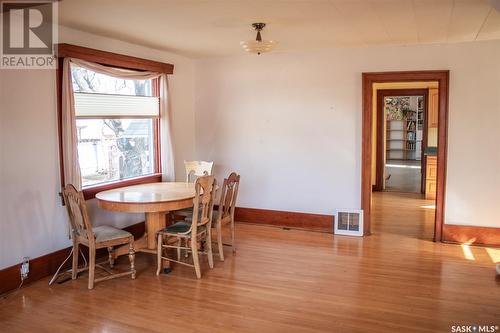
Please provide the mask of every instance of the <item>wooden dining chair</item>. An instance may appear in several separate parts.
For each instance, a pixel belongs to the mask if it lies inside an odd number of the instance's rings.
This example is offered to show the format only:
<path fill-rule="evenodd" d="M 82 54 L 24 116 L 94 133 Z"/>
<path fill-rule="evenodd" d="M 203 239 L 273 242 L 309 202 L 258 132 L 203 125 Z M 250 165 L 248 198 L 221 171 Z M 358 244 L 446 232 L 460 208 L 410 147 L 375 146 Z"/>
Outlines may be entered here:
<path fill-rule="evenodd" d="M 214 212 L 214 216 L 213 217 L 214 221 L 213 225 L 216 229 L 217 237 L 219 259 L 224 262 L 223 245 L 230 245 L 233 255 L 236 251 L 235 240 L 235 223 L 234 219 L 237 196 L 239 188 L 240 176 L 233 171 L 228 178 L 224 179 L 222 190 L 219 202 L 218 210 Z M 231 241 L 230 244 L 223 244 L 222 233 L 223 227 L 229 224 Z"/>
<path fill-rule="evenodd" d="M 177 222 L 158 232 L 157 247 L 157 275 L 159 275 L 163 266 L 163 261 L 168 261 L 177 263 L 195 268 L 197 279 L 201 278 L 201 271 L 199 257 L 200 252 L 206 254 L 208 258 L 209 267 L 213 269 L 213 256 L 211 242 L 211 227 L 214 201 L 216 189 L 216 179 L 212 176 L 202 176 L 197 179 L 195 183 L 195 189 L 196 193 L 193 202 L 193 221 L 197 221 L 197 223 L 189 223 L 185 221 Z M 181 250 L 192 252 L 192 264 L 185 260 L 181 262 Z M 168 256 L 168 249 L 177 249 L 177 258 L 176 260 Z M 172 239 L 177 241 L 175 243 L 171 242 Z M 207 249 L 200 251 L 200 248 Z"/>
<path fill-rule="evenodd" d="M 186 172 L 186 182 L 193 182 L 199 177 L 203 176 L 212 175 L 214 162 L 200 161 L 184 161 L 185 168 Z"/>
<path fill-rule="evenodd" d="M 128 275 L 135 279 L 136 274 L 135 265 L 134 238 L 132 234 L 126 231 L 109 226 L 104 226 L 92 227 L 87 211 L 84 197 L 82 192 L 77 191 L 73 185 L 69 184 L 64 187 L 62 193 L 69 217 L 73 247 L 72 268 L 72 279 L 76 279 L 79 272 L 87 269 L 78 269 L 78 264 L 79 248 L 80 244 L 87 246 L 89 250 L 89 259 L 88 268 L 89 274 L 88 289 L 93 289 L 94 283 Z M 96 250 L 102 248 L 107 248 L 109 253 L 109 264 L 112 270 L 114 263 L 113 249 L 117 246 L 122 246 L 128 244 L 129 248 L 130 271 L 114 273 L 109 269 L 101 265 L 95 263 L 96 255 Z M 106 271 L 109 275 L 95 279 L 95 268 L 98 267 Z"/>
<path fill-rule="evenodd" d="M 221 261 L 224 261 L 223 246 L 230 246 L 233 254 L 236 252 L 235 241 L 235 226 L 234 217 L 239 186 L 240 176 L 233 171 L 223 182 L 221 194 L 219 201 L 218 210 L 214 211 L 212 225 L 216 230 L 218 249 L 218 254 Z M 229 225 L 231 242 L 228 244 L 223 243 L 222 235 L 223 233 L 223 227 Z M 192 216 L 189 216 L 184 219 L 188 222 L 192 222 Z"/>
<path fill-rule="evenodd" d="M 195 181 L 198 177 L 212 175 L 214 162 L 213 161 L 209 162 L 205 161 L 184 161 L 186 172 L 186 182 L 191 183 Z M 170 217 L 171 221 L 175 221 L 177 219 L 182 219 L 193 214 L 192 208 L 183 209 L 170 212 Z"/>

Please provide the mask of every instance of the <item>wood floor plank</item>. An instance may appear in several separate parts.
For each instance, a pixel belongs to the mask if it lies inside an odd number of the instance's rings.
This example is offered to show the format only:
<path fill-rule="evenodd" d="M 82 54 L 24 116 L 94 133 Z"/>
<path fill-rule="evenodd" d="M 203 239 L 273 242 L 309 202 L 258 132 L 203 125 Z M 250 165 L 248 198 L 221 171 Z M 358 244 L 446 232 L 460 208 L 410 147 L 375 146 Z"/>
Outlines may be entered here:
<path fill-rule="evenodd" d="M 93 291 L 87 290 L 85 277 L 59 285 L 47 286 L 48 279 L 41 280 L 0 301 L 0 332 L 324 332 L 450 332 L 451 325 L 474 324 L 500 325 L 500 280 L 495 277 L 494 265 L 485 248 L 469 247 L 473 258 L 467 259 L 461 246 L 431 242 L 433 209 L 428 207 L 432 203 L 411 195 L 392 193 L 374 193 L 373 235 L 365 239 L 247 224 L 237 224 L 238 251 L 234 257 L 228 250 L 225 263 L 215 260 L 215 268 L 210 271 L 204 259 L 202 280 L 197 280 L 193 271 L 187 267 L 173 266 L 173 273 L 155 276 L 155 258 L 146 254 L 138 254 L 136 259 L 138 272 L 136 280 L 124 278 L 98 283 Z M 117 268 L 128 266 L 127 258 L 119 258 Z"/>

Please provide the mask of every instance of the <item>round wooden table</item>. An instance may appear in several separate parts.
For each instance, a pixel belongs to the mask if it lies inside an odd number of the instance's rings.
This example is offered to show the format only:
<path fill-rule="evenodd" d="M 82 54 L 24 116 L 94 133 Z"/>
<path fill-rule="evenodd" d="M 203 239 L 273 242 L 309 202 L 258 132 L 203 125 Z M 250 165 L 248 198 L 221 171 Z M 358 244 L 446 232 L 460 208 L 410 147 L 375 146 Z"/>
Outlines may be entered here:
<path fill-rule="evenodd" d="M 134 249 L 141 252 L 156 253 L 156 232 L 165 227 L 165 214 L 170 211 L 192 207 L 195 194 L 195 187 L 193 183 L 170 182 L 163 182 L 161 183 L 151 183 L 125 187 L 105 191 L 97 193 L 98 206 L 103 209 L 113 211 L 133 213 L 145 213 L 146 217 L 146 232 L 142 237 L 134 242 Z M 126 249 L 117 248 L 114 252 L 115 257 L 128 253 Z"/>

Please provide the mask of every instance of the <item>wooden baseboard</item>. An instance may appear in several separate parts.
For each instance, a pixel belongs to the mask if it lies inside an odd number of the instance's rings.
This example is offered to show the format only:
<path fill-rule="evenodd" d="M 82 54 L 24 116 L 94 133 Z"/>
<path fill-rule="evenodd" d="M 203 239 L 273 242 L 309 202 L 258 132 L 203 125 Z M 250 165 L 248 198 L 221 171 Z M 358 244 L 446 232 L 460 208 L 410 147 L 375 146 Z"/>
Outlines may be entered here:
<path fill-rule="evenodd" d="M 71 250 L 71 246 L 30 260 L 30 271 L 27 279 L 24 281 L 23 285 L 26 285 L 40 279 L 55 273 L 55 272 L 59 266 L 69 254 Z M 20 268 L 21 264 L 16 265 L 0 270 L 0 295 L 15 289 L 21 284 L 20 275 Z M 144 234 L 145 228 L 145 222 L 136 223 L 123 229 L 133 234 L 135 238 L 138 238 Z M 101 257 L 107 255 L 106 249 L 99 249 L 96 257 Z M 69 269 L 71 262 L 69 259 L 65 269 Z M 82 247 L 83 252 L 87 251 L 86 247 Z M 86 253 L 87 257 L 88 259 L 88 253 Z"/>
<path fill-rule="evenodd" d="M 500 228 L 499 228 L 468 226 L 457 225 L 443 224 L 443 242 L 456 243 L 464 244 L 465 243 L 470 244 L 490 246 L 500 246 Z"/>
<path fill-rule="evenodd" d="M 30 271 L 28 277 L 24 282 L 23 286 L 47 276 L 55 272 L 63 260 L 67 257 L 71 250 L 71 248 L 66 248 L 55 252 L 50 253 L 46 255 L 32 259 L 29 263 L 30 265 Z M 21 264 L 16 264 L 18 265 L 11 266 L 0 271 L 0 295 L 9 291 L 16 289 L 21 284 L 20 273 L 20 268 Z"/>
<path fill-rule="evenodd" d="M 334 215 L 327 215 L 281 211 L 262 209 L 237 207 L 235 211 L 235 220 L 239 222 L 247 222 L 251 223 L 272 225 L 286 227 L 325 232 L 333 232 L 333 227 Z"/>

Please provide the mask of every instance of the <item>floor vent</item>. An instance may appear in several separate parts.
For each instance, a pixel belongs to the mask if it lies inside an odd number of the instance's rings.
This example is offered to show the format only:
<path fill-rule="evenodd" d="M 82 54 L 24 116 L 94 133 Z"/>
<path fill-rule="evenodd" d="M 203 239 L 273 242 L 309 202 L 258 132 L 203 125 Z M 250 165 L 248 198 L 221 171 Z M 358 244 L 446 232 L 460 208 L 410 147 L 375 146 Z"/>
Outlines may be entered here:
<path fill-rule="evenodd" d="M 363 210 L 358 210 L 340 209 L 335 212 L 334 229 L 334 233 L 340 235 L 363 236 Z"/>

